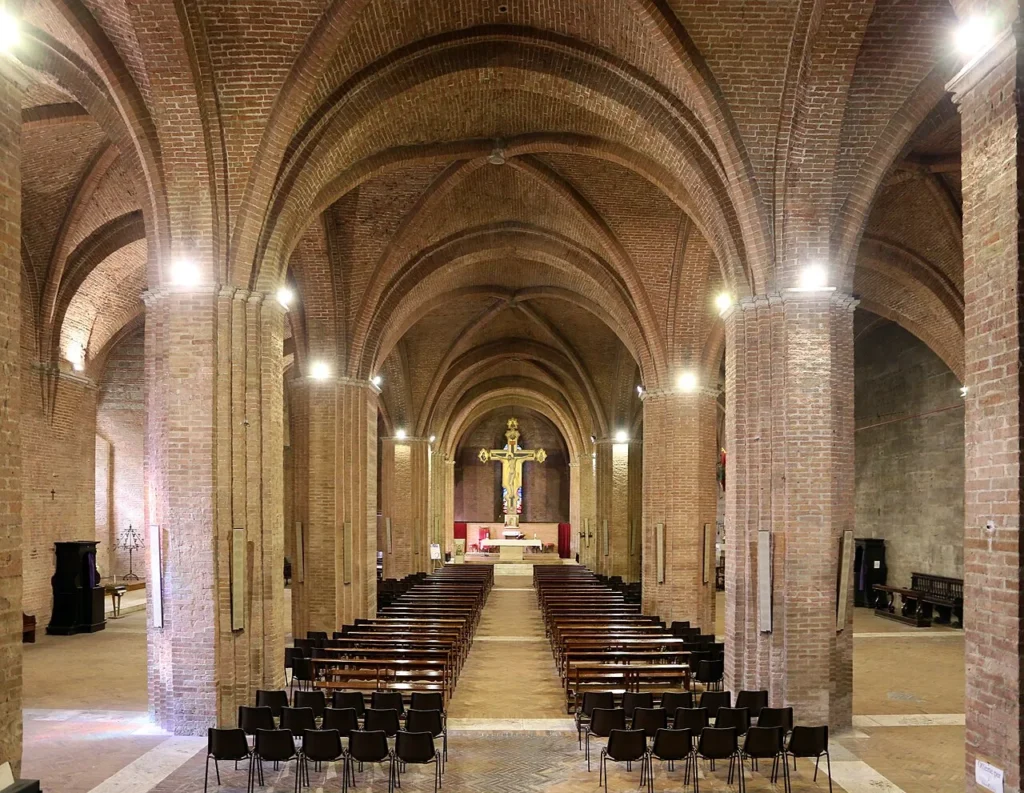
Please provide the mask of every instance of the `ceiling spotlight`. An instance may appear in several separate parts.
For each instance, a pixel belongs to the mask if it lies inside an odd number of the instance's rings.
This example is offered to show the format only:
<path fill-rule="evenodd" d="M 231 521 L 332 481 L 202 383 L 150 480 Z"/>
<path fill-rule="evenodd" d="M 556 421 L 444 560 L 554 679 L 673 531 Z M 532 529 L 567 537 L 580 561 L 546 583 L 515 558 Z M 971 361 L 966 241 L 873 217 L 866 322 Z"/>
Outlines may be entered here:
<path fill-rule="evenodd" d="M 596 443 L 597 439 L 595 435 L 591 434 L 590 439 L 591 443 Z"/>
<path fill-rule="evenodd" d="M 487 160 L 490 164 L 498 166 L 505 164 L 506 160 L 503 142 L 499 139 L 494 141 L 494 144 L 491 153 L 488 155 Z"/>
<path fill-rule="evenodd" d="M 314 362 L 310 369 L 310 376 L 316 380 L 327 380 L 330 376 L 330 369 L 327 363 L 323 362 Z"/>
<path fill-rule="evenodd" d="M 277 290 L 276 297 L 281 306 L 288 310 L 295 296 L 293 290 L 286 286 L 282 286 Z"/>
<path fill-rule="evenodd" d="M 20 39 L 20 24 L 18 19 L 8 11 L 4 10 L 0 10 L 0 51 L 7 52 L 15 46 Z"/>
<path fill-rule="evenodd" d="M 801 273 L 799 288 L 804 291 L 816 291 L 830 289 L 827 285 L 828 275 L 825 267 L 819 264 L 812 264 L 805 267 Z"/>
<path fill-rule="evenodd" d="M 644 389 L 643 385 L 637 385 L 637 390 L 638 396 L 642 397 L 644 393 Z"/>
<path fill-rule="evenodd" d="M 85 365 L 85 359 L 86 355 L 84 346 L 79 341 L 73 341 L 68 344 L 66 354 L 66 358 L 72 365 L 73 370 L 77 372 L 84 371 Z"/>
<path fill-rule="evenodd" d="M 624 443 L 628 442 L 629 438 L 628 433 L 624 430 L 618 430 L 615 435 L 615 441 L 618 443 Z"/>
<path fill-rule="evenodd" d="M 431 444 L 435 442 L 436 438 L 436 436 L 434 435 L 430 435 L 429 437 L 429 441 Z"/>
<path fill-rule="evenodd" d="M 715 300 L 715 304 L 718 310 L 719 314 L 723 314 L 732 304 L 732 296 L 724 292 L 718 295 Z"/>
<path fill-rule="evenodd" d="M 697 389 L 697 378 L 695 374 L 691 372 L 683 372 L 678 379 L 678 386 L 681 391 L 689 393 Z"/>
<path fill-rule="evenodd" d="M 406 430 L 401 428 L 396 430 L 396 438 L 399 440 L 405 440 L 407 436 Z"/>
<path fill-rule="evenodd" d="M 190 258 L 181 257 L 175 260 L 172 264 L 170 270 L 170 276 L 172 284 L 176 286 L 191 287 L 197 286 L 201 282 L 201 277 L 199 269 L 196 263 Z"/>
<path fill-rule="evenodd" d="M 990 46 L 994 39 L 994 27 L 992 21 L 989 17 L 975 15 L 970 17 L 961 24 L 954 33 L 954 44 L 959 53 L 968 58 L 972 58 L 980 54 Z"/>
<path fill-rule="evenodd" d="M 963 385 L 960 389 L 960 394 L 961 398 L 966 398 L 966 397 L 968 393 L 968 387 Z"/>
<path fill-rule="evenodd" d="M 380 375 L 376 375 L 371 378 L 371 382 L 374 386 L 379 388 L 382 383 L 382 378 Z"/>

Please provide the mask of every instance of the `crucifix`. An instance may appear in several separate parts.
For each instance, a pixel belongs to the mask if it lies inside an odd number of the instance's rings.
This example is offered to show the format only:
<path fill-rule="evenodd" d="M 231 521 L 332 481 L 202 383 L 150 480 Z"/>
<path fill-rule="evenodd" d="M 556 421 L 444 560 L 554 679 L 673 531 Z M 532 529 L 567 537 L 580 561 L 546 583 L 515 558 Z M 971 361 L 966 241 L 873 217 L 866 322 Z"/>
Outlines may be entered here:
<path fill-rule="evenodd" d="M 543 449 L 527 450 L 519 448 L 519 435 L 517 418 L 510 418 L 507 423 L 507 430 L 505 434 L 507 442 L 503 448 L 498 450 L 481 449 L 478 456 L 481 462 L 500 462 L 502 466 L 502 491 L 504 522 L 505 528 L 519 528 L 519 516 L 522 510 L 522 471 L 524 462 L 534 462 L 543 463 L 547 455 Z"/>

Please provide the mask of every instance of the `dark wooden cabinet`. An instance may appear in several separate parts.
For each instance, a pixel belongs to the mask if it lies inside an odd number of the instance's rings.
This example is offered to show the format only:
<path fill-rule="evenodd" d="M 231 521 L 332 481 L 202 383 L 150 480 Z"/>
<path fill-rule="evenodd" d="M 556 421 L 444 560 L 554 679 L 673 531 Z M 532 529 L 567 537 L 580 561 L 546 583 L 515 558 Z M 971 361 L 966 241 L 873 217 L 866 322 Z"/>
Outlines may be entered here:
<path fill-rule="evenodd" d="M 104 592 L 96 565 L 96 541 L 55 542 L 55 572 L 51 580 L 53 595 L 53 610 L 46 634 L 65 635 L 99 631 L 105 629 Z"/>
<path fill-rule="evenodd" d="M 884 539 L 870 538 L 856 538 L 855 543 L 854 582 L 855 606 L 866 607 L 874 607 L 877 593 L 873 590 L 874 584 L 887 584 L 886 552 Z"/>

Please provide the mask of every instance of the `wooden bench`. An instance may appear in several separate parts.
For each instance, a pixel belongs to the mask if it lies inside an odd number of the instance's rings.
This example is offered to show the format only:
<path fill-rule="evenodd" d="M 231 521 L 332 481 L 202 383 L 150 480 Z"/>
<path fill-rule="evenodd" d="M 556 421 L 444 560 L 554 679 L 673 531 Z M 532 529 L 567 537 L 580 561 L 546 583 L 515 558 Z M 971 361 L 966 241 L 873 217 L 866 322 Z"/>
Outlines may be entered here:
<path fill-rule="evenodd" d="M 957 627 L 963 627 L 963 580 L 959 579 L 917 572 L 912 572 L 911 589 L 920 593 L 925 613 L 939 624 L 947 624 Z"/>
<path fill-rule="evenodd" d="M 566 696 L 567 712 L 571 713 L 581 707 L 583 694 L 587 691 L 610 691 L 618 695 L 628 692 L 661 692 L 667 690 L 689 690 L 690 670 L 688 664 L 608 664 L 584 662 L 577 662 L 571 665 L 567 679 Z"/>
<path fill-rule="evenodd" d="M 880 616 L 917 627 L 929 627 L 931 623 L 930 618 L 923 611 L 922 593 L 913 589 L 908 589 L 879 584 L 875 584 L 873 589 L 881 594 L 876 603 L 875 614 Z M 896 596 L 900 597 L 901 603 L 897 611 Z"/>

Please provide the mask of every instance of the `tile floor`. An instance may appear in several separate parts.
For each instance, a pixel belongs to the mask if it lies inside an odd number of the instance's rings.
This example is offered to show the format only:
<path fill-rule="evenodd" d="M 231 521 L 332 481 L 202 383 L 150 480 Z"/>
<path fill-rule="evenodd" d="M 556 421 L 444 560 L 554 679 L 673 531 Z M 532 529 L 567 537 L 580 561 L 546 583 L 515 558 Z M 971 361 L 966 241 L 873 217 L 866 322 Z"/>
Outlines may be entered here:
<path fill-rule="evenodd" d="M 25 777 L 40 778 L 49 793 L 182 793 L 202 790 L 205 739 L 169 736 L 152 727 L 146 716 L 145 613 L 137 612 L 111 622 L 103 633 L 76 637 L 42 637 L 25 652 Z M 554 671 L 528 578 L 502 575 L 490 597 L 474 645 L 450 706 L 450 759 L 444 779 L 445 791 L 596 791 L 598 771 L 588 772 L 570 723 L 561 707 L 562 690 Z M 959 632 L 942 629 L 914 629 L 858 609 L 855 615 L 855 729 L 833 741 L 832 768 L 836 789 L 856 793 L 950 793 L 963 790 L 963 638 Z M 825 775 L 812 782 L 810 765 L 802 763 L 793 780 L 796 793 L 828 790 Z M 636 767 L 631 773 L 617 767 L 610 772 L 609 791 L 635 791 L 639 779 Z M 246 772 L 222 763 L 222 792 L 233 793 L 246 789 Z M 432 772 L 412 768 L 402 783 L 406 791 L 432 790 Z M 386 791 L 387 771 L 367 769 L 360 777 L 358 790 Z M 336 767 L 312 775 L 313 791 L 341 790 Z M 267 773 L 267 792 L 294 789 L 292 769 Z M 702 769 L 701 788 L 714 793 L 727 790 L 722 766 L 714 774 Z M 656 770 L 657 790 L 680 790 L 681 774 Z M 761 774 L 748 779 L 752 792 L 769 790 L 772 784 Z M 217 789 L 211 768 L 211 791 Z"/>

